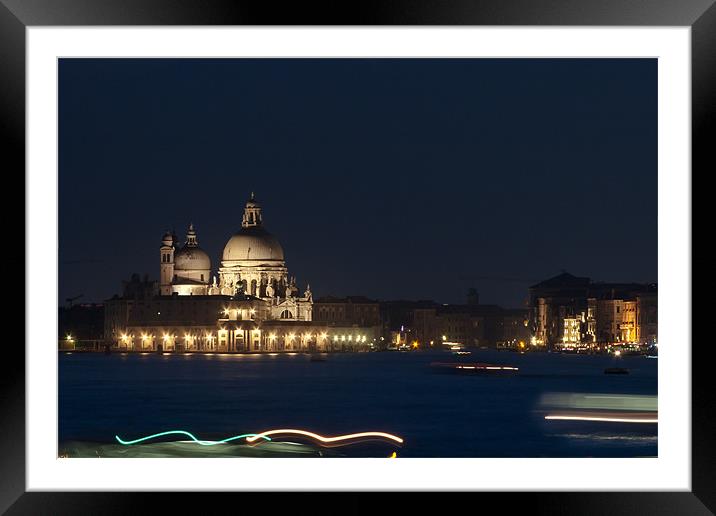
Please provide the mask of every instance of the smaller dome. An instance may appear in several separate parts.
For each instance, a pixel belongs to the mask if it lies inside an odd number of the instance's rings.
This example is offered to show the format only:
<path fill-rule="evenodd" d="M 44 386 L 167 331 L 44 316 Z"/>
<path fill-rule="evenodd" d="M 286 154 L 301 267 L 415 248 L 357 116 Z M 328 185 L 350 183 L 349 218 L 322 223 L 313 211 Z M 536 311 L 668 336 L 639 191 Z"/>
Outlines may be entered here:
<path fill-rule="evenodd" d="M 209 257 L 205 251 L 198 247 L 185 246 L 174 254 L 174 269 L 182 271 L 201 270 L 211 270 L 211 262 Z"/>
<path fill-rule="evenodd" d="M 174 238 L 173 234 L 169 231 L 166 231 L 162 238 L 162 244 L 166 246 L 172 246 L 174 242 Z"/>

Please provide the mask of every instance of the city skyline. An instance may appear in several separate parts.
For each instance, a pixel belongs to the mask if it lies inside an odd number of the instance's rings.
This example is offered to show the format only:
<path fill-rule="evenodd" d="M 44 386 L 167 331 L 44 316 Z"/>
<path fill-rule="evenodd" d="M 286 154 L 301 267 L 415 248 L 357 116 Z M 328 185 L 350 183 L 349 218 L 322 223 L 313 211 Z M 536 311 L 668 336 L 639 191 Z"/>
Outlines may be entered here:
<path fill-rule="evenodd" d="M 173 227 L 181 241 L 189 222 L 196 226 L 201 245 L 216 262 L 226 239 L 240 226 L 244 200 L 254 190 L 265 208 L 266 226 L 281 240 L 295 275 L 309 282 L 316 297 L 358 295 L 381 299 L 424 299 L 461 304 L 469 287 L 477 288 L 482 302 L 521 308 L 529 286 L 564 271 L 602 281 L 656 283 L 656 60 L 258 60 L 60 60 L 60 302 L 83 293 L 78 302 L 101 302 L 120 291 L 122 281 L 135 272 L 158 280 L 158 256 L 162 233 Z M 526 86 L 515 79 L 529 76 Z"/>

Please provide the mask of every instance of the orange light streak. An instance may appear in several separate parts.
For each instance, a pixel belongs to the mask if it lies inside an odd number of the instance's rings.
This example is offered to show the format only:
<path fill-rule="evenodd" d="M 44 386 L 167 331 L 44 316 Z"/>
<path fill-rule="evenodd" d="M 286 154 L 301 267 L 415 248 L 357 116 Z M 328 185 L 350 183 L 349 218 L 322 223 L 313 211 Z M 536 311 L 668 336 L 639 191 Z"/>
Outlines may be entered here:
<path fill-rule="evenodd" d="M 382 437 L 402 444 L 404 442 L 402 438 L 385 432 L 364 432 L 331 437 L 326 437 L 309 431 L 294 429 L 277 429 L 263 432 L 246 438 L 247 442 L 253 442 L 261 438 L 276 434 L 295 434 L 310 437 L 322 442 L 328 443 L 357 438 L 370 437 Z"/>

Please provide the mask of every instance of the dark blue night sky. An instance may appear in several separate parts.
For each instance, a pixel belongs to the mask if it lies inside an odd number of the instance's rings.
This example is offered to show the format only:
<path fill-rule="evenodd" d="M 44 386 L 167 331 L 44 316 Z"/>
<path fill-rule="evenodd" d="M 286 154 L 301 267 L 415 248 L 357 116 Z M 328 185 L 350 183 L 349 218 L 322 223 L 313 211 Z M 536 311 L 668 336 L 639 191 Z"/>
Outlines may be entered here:
<path fill-rule="evenodd" d="M 78 302 L 100 301 L 120 292 L 122 280 L 137 272 L 158 280 L 160 239 L 173 226 L 183 244 L 187 224 L 194 222 L 200 244 L 210 255 L 216 270 L 225 241 L 240 227 L 244 204 L 252 189 L 263 206 L 264 224 L 283 244 L 290 276 L 295 275 L 302 290 L 308 280 L 315 295 L 362 295 L 383 299 L 431 299 L 447 303 L 463 303 L 468 286 L 478 288 L 481 302 L 521 307 L 529 285 L 565 270 L 601 281 L 657 281 L 657 60 L 650 59 L 62 59 L 59 68 L 59 299 L 84 294 Z"/>

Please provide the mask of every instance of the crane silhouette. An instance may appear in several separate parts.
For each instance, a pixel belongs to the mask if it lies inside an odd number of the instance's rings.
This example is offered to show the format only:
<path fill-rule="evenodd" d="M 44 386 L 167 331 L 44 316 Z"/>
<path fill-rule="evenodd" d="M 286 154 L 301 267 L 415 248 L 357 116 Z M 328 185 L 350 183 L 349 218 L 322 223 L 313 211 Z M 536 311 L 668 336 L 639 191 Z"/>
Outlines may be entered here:
<path fill-rule="evenodd" d="M 70 298 L 66 298 L 66 303 L 67 301 L 69 307 L 70 309 L 73 305 L 73 301 L 74 301 L 84 296 L 81 294 Z"/>

